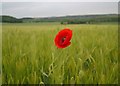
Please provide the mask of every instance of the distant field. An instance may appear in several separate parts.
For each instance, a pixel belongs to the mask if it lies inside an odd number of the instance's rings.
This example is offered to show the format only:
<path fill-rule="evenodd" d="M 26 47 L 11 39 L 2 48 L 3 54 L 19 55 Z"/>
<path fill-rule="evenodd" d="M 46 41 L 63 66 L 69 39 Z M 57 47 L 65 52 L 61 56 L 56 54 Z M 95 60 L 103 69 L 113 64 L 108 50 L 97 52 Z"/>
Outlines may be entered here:
<path fill-rule="evenodd" d="M 28 23 L 26 24 L 3 24 L 2 35 L 2 83 L 5 84 L 19 84 L 17 83 L 26 84 L 79 84 L 117 84 L 118 82 L 118 28 L 117 24 L 100 24 L 102 25 L 97 24 L 87 25 L 88 24 L 72 25 L 49 24 L 36 24 Z M 73 30 L 73 35 L 70 46 L 64 49 L 57 49 L 55 45 L 54 44 L 54 39 L 56 35 L 60 29 L 65 29 L 63 28 L 67 27 Z"/>
<path fill-rule="evenodd" d="M 1 68 L 2 70 L 2 24 L 0 22 L 0 86 L 2 83 L 2 73 L 1 75 L 2 71 Z"/>

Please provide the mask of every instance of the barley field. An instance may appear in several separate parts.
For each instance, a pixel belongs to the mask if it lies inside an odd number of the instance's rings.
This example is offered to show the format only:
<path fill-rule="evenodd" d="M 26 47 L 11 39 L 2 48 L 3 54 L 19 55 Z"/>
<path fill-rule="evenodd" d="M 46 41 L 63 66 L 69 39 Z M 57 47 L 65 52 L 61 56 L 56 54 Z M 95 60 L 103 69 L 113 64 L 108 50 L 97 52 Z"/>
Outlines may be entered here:
<path fill-rule="evenodd" d="M 2 24 L 0 22 L 0 86 L 2 83 Z"/>
<path fill-rule="evenodd" d="M 118 28 L 117 24 L 86 24 L 66 25 L 61 25 L 56 23 L 54 24 L 48 24 L 50 23 L 45 24 L 35 23 L 36 24 L 30 23 L 24 23 L 22 24 L 3 24 L 2 31 L 2 84 L 117 84 L 118 82 Z M 54 39 L 59 30 L 66 28 L 65 27 L 69 28 L 73 31 L 73 35 L 71 41 L 71 45 L 63 49 L 59 49 L 55 46 L 54 41 Z"/>

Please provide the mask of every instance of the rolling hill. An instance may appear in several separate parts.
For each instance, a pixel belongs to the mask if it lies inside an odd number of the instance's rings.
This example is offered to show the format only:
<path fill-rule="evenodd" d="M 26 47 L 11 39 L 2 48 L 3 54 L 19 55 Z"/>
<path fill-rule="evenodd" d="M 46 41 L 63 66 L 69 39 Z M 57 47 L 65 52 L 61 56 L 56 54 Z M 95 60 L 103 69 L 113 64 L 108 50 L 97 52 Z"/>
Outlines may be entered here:
<path fill-rule="evenodd" d="M 20 19 L 10 16 L 8 16 L 4 15 L 0 16 L 0 21 L 2 18 L 2 21 L 0 22 L 7 23 L 23 23 L 28 22 L 26 23 L 35 22 L 33 23 L 42 22 L 61 22 L 63 24 L 65 22 L 67 22 L 69 24 L 74 24 L 75 22 L 75 24 L 79 23 L 77 24 L 82 23 L 91 23 L 106 22 L 118 22 L 118 15 L 116 14 L 100 14 L 98 15 L 80 15 L 68 16 L 70 15 L 67 16 L 53 17 L 37 18 L 26 18 L 28 17 L 24 18 L 20 18 Z"/>

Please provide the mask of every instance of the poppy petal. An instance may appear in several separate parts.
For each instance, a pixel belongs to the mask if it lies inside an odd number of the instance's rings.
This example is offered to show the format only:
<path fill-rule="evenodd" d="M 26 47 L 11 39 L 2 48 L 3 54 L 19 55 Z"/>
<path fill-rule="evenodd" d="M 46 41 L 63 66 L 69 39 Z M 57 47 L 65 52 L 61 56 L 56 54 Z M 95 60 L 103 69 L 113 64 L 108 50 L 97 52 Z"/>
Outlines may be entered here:
<path fill-rule="evenodd" d="M 71 30 L 67 28 L 64 29 L 59 32 L 58 33 L 56 36 L 54 42 L 55 40 L 55 45 L 59 48 L 64 48 L 70 45 L 71 44 L 70 41 L 72 37 L 72 30 Z"/>

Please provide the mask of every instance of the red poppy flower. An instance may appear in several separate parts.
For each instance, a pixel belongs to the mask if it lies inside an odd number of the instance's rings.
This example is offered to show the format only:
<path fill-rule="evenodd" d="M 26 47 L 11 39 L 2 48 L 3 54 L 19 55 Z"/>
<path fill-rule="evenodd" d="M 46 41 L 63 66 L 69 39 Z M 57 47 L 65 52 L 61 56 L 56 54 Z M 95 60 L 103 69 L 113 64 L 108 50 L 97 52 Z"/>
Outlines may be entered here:
<path fill-rule="evenodd" d="M 72 37 L 72 30 L 71 30 L 67 28 L 64 29 L 59 32 L 58 33 L 56 36 L 54 41 L 56 46 L 59 48 L 64 48 L 70 45 L 72 43 L 70 41 Z"/>

